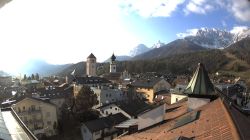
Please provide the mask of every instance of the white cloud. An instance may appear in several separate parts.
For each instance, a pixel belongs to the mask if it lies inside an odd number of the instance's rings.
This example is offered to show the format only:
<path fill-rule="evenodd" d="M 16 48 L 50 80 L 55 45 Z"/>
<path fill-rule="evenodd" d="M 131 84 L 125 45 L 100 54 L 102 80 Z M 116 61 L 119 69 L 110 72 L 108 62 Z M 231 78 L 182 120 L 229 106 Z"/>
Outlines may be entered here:
<path fill-rule="evenodd" d="M 230 30 L 230 33 L 237 34 L 243 32 L 245 30 L 249 29 L 249 27 L 245 26 L 234 26 L 236 27 L 232 27 L 234 28 Z"/>
<path fill-rule="evenodd" d="M 178 33 L 176 34 L 178 38 L 184 38 L 188 36 L 195 36 L 197 33 L 199 29 L 193 28 L 195 29 L 189 29 L 185 31 L 187 32 L 182 33 Z"/>
<path fill-rule="evenodd" d="M 149 1 L 141 0 L 123 0 L 120 4 L 124 11 L 125 11 L 129 13 L 131 12 L 135 12 L 139 15 L 143 17 L 168 17 L 177 9 L 178 5 L 179 5 L 183 4 L 185 0 L 147 0 Z"/>
<path fill-rule="evenodd" d="M 250 1 L 246 0 L 232 0 L 231 3 L 231 4 L 228 8 L 232 13 L 238 20 L 246 22 L 250 22 Z"/>
<path fill-rule="evenodd" d="M 190 14 L 191 13 L 202 14 L 206 14 L 208 12 L 213 10 L 214 8 L 214 7 L 211 2 L 211 5 L 208 0 L 190 0 L 187 4 L 184 10 L 183 10 L 186 15 Z"/>

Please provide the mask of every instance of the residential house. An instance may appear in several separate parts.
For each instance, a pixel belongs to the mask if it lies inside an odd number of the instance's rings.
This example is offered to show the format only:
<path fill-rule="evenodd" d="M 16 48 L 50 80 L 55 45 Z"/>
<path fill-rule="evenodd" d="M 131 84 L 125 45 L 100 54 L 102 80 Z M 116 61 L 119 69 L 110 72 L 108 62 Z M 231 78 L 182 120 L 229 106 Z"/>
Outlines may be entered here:
<path fill-rule="evenodd" d="M 73 93 L 75 93 L 72 95 L 76 96 L 80 90 L 83 86 L 83 85 L 91 87 L 105 86 L 109 86 L 111 82 L 108 80 L 104 78 L 98 77 L 75 77 L 75 81 L 74 79 L 75 82 L 73 84 L 74 89 Z"/>
<path fill-rule="evenodd" d="M 64 86 L 62 86 L 50 88 L 46 88 L 38 89 L 38 91 L 37 91 L 39 95 L 38 98 L 47 99 L 49 100 L 49 102 L 55 105 L 57 109 L 57 113 L 58 119 L 61 117 L 61 113 L 63 105 L 67 99 L 71 97 L 72 95 L 73 97 L 73 87 L 68 85 Z"/>
<path fill-rule="evenodd" d="M 103 106 L 99 108 L 98 108 L 103 116 L 108 116 L 114 114 L 121 113 L 125 116 L 129 118 L 130 119 L 121 124 L 116 126 L 117 128 L 129 130 L 130 128 L 134 128 L 133 131 L 138 131 L 156 124 L 161 122 L 164 120 L 165 108 L 165 104 L 158 104 L 150 105 L 138 100 L 135 100 L 131 101 L 126 101 L 114 103 L 112 103 L 108 105 Z"/>
<path fill-rule="evenodd" d="M 97 96 L 98 104 L 96 107 L 98 107 L 102 106 L 106 104 L 110 104 L 111 103 L 120 101 L 128 99 L 127 98 L 127 94 L 121 90 L 120 89 L 116 89 L 104 86 L 98 86 L 100 87 L 95 87 L 91 88 Z"/>
<path fill-rule="evenodd" d="M 84 140 L 98 140 L 100 139 L 111 140 L 123 133 L 123 130 L 115 128 L 114 126 L 127 120 L 128 118 L 121 113 L 116 113 L 118 114 L 111 115 L 94 120 L 83 123 L 81 127 L 81 132 L 83 139 Z"/>
<path fill-rule="evenodd" d="M 3 140 L 37 140 L 37 139 L 33 134 L 21 120 L 16 113 L 12 108 L 4 108 L 0 109 L 0 139 Z"/>
<path fill-rule="evenodd" d="M 11 85 L 12 83 L 12 77 L 10 76 L 0 76 L 0 85 L 3 86 Z"/>
<path fill-rule="evenodd" d="M 42 135 L 51 136 L 56 135 L 57 121 L 57 115 L 56 106 L 53 104 L 47 101 L 37 98 L 29 97 L 25 97 L 25 98 L 18 101 L 14 104 L 12 106 L 17 113 L 18 115 L 24 123 L 36 136 L 41 137 Z"/>
<path fill-rule="evenodd" d="M 140 98 L 144 98 L 148 100 L 148 101 L 152 103 L 154 99 L 156 94 L 155 93 L 162 90 L 166 90 L 169 91 L 171 86 L 167 81 L 161 78 L 156 78 L 154 79 L 143 80 L 139 81 L 139 80 L 134 82 L 131 84 L 134 89 Z"/>

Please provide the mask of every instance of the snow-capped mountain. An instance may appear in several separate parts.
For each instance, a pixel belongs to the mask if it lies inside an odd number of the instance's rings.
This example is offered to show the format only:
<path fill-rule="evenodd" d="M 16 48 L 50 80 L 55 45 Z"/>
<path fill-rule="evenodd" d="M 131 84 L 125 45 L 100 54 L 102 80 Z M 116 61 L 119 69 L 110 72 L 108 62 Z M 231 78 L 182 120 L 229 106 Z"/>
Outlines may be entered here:
<path fill-rule="evenodd" d="M 140 54 L 144 53 L 150 50 L 151 49 L 147 47 L 147 46 L 143 44 L 140 44 L 138 45 L 132 49 L 129 53 L 129 56 L 133 57 Z"/>
<path fill-rule="evenodd" d="M 188 36 L 183 39 L 188 40 L 194 43 L 203 47 L 210 48 L 224 48 L 231 44 L 234 37 L 235 36 L 231 33 L 227 31 L 224 31 L 212 28 L 213 29 L 204 28 L 202 28 L 197 31 L 196 35 L 192 36 Z"/>
<path fill-rule="evenodd" d="M 194 35 L 185 37 L 184 39 L 192 42 L 203 47 L 210 48 L 214 48 L 219 49 L 228 47 L 230 44 L 234 43 L 243 39 L 243 38 L 250 37 L 250 28 L 246 29 L 242 30 L 244 29 L 235 32 L 231 32 L 223 30 L 221 30 L 213 28 L 212 29 L 206 28 L 202 28 L 196 31 L 198 32 Z"/>
<path fill-rule="evenodd" d="M 166 44 L 164 43 L 162 43 L 159 39 L 158 42 L 151 47 L 152 49 L 157 48 L 159 48 L 163 46 L 164 45 Z"/>
<path fill-rule="evenodd" d="M 250 28 L 244 28 L 246 29 L 237 30 L 239 31 L 232 33 L 234 34 L 233 43 L 237 42 L 247 37 L 250 37 Z"/>

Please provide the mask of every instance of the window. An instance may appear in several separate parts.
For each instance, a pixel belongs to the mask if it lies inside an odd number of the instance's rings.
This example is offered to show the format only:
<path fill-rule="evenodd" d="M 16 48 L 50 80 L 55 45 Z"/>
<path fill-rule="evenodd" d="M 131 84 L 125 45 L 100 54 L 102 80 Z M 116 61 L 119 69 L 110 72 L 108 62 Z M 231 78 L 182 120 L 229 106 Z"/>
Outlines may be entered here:
<path fill-rule="evenodd" d="M 25 106 L 23 106 L 23 111 L 25 111 Z"/>
<path fill-rule="evenodd" d="M 36 115 L 32 115 L 33 120 L 36 120 Z"/>
<path fill-rule="evenodd" d="M 112 109 L 112 106 L 109 108 Z"/>
<path fill-rule="evenodd" d="M 176 98 L 176 102 L 178 102 L 178 98 Z"/>
<path fill-rule="evenodd" d="M 50 117 L 50 112 L 47 112 L 46 115 L 46 117 Z"/>
<path fill-rule="evenodd" d="M 117 110 L 117 108 L 114 109 Z"/>
<path fill-rule="evenodd" d="M 106 115 L 108 115 L 108 111 L 106 111 Z"/>
<path fill-rule="evenodd" d="M 34 111 L 35 109 L 35 105 L 31 105 L 31 110 Z"/>
<path fill-rule="evenodd" d="M 99 135 L 100 133 L 100 131 L 96 131 L 95 134 L 95 135 Z"/>
<path fill-rule="evenodd" d="M 51 121 L 47 121 L 47 125 L 51 125 Z"/>

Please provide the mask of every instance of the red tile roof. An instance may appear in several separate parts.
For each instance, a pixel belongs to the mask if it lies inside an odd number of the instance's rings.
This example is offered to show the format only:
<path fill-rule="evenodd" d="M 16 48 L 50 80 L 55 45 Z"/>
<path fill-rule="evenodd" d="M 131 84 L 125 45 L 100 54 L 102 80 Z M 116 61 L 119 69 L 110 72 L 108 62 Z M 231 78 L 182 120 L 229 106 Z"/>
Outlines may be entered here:
<path fill-rule="evenodd" d="M 166 113 L 166 118 L 171 120 L 163 124 L 157 126 L 148 130 L 129 135 L 120 138 L 118 139 L 125 140 L 135 139 L 162 140 L 167 139 L 167 140 L 171 139 L 175 139 L 181 136 L 188 137 L 186 138 L 203 139 L 217 140 L 224 139 L 233 139 L 235 140 L 240 139 L 238 133 L 234 124 L 220 98 L 219 98 L 202 107 L 190 112 L 187 112 L 187 102 L 183 102 L 180 104 L 175 104 L 175 107 L 179 107 L 177 109 Z M 174 129 L 172 129 L 175 124 L 177 120 L 184 116 L 189 115 L 195 111 L 200 111 L 200 114 L 197 120 L 194 121 L 187 124 Z M 173 114 L 179 114 L 174 116 Z M 170 116 L 172 112 L 172 117 Z"/>

